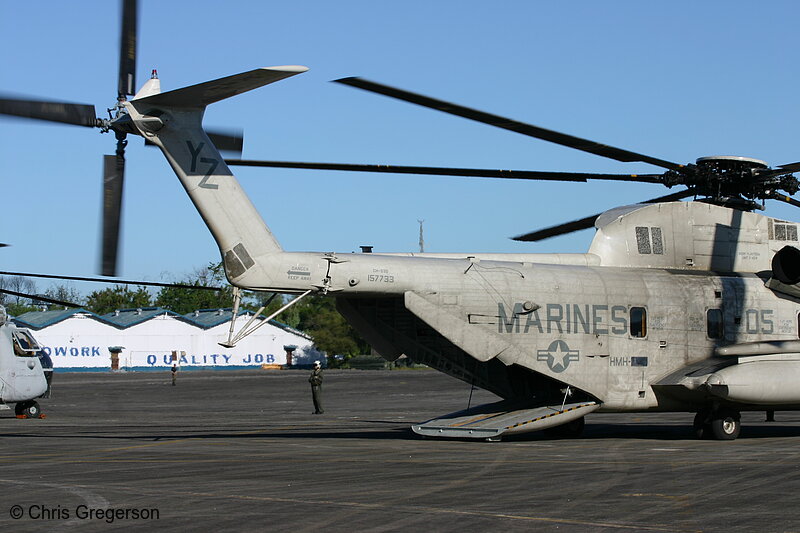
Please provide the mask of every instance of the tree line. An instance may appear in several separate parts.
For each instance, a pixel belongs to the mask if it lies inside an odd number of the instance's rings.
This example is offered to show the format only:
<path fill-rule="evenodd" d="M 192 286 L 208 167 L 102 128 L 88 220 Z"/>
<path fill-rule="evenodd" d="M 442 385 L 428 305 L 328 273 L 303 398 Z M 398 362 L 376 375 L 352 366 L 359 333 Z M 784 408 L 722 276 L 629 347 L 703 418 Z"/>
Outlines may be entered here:
<path fill-rule="evenodd" d="M 36 282 L 29 278 L 17 276 L 0 276 L 0 288 L 26 294 L 40 294 L 50 299 L 69 302 L 100 315 L 111 313 L 117 310 L 151 307 L 161 307 L 183 315 L 202 309 L 230 309 L 233 304 L 233 288 L 227 283 L 221 263 L 210 263 L 180 280 L 176 284 L 199 287 L 220 287 L 217 291 L 176 287 L 162 287 L 155 291 L 144 286 L 115 285 L 83 295 L 71 285 L 56 282 L 42 292 L 37 291 Z M 317 347 L 331 356 L 338 355 L 348 357 L 369 353 L 370 349 L 367 344 L 336 310 L 334 298 L 315 295 L 310 295 L 276 317 L 278 321 L 312 336 Z M 284 296 L 261 292 L 242 291 L 241 309 L 255 311 L 263 305 L 267 306 L 262 313 L 267 316 L 276 311 L 288 301 Z M 37 311 L 44 305 L 34 299 L 0 293 L 0 302 L 13 317 L 31 311 Z M 50 309 L 60 307 L 49 305 Z"/>

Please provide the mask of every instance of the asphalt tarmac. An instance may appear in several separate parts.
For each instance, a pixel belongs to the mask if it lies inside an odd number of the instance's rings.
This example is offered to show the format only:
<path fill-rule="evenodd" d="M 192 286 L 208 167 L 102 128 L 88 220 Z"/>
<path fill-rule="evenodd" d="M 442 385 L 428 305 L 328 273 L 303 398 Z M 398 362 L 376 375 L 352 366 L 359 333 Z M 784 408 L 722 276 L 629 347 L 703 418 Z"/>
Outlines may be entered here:
<path fill-rule="evenodd" d="M 8 410 L 0 411 L 0 526 L 3 531 L 344 531 L 667 531 L 771 532 L 800 531 L 800 413 L 776 413 L 776 422 L 764 423 L 764 413 L 744 413 L 741 438 L 733 442 L 697 441 L 691 434 L 692 414 L 589 415 L 582 439 L 550 440 L 537 433 L 498 442 L 419 439 L 408 429 L 411 424 L 468 406 L 470 386 L 433 371 L 326 371 L 324 389 L 325 415 L 314 416 L 306 371 L 183 371 L 172 388 L 168 372 L 55 374 L 53 398 L 41 402 L 46 419 L 19 420 Z M 476 390 L 471 404 L 495 401 L 491 394 Z"/>

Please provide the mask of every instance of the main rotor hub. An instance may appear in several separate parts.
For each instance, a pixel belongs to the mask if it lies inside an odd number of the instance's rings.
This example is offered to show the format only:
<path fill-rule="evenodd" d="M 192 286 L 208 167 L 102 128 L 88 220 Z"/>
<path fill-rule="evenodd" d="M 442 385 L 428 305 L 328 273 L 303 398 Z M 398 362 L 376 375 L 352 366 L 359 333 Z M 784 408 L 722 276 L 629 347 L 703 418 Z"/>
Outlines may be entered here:
<path fill-rule="evenodd" d="M 766 169 L 770 166 L 764 161 L 752 158 L 737 156 L 708 156 L 699 158 L 696 161 L 697 166 L 705 170 L 709 170 L 719 174 L 732 173 L 743 173 L 752 170 L 757 170 Z"/>
<path fill-rule="evenodd" d="M 774 190 L 785 188 L 791 184 L 783 184 L 783 176 L 770 170 L 769 165 L 764 161 L 752 158 L 737 156 L 710 156 L 696 159 L 695 170 L 683 184 L 695 186 L 699 194 L 710 197 L 706 200 L 721 205 L 732 206 L 738 209 L 751 210 L 761 207 L 755 200 L 768 198 Z"/>

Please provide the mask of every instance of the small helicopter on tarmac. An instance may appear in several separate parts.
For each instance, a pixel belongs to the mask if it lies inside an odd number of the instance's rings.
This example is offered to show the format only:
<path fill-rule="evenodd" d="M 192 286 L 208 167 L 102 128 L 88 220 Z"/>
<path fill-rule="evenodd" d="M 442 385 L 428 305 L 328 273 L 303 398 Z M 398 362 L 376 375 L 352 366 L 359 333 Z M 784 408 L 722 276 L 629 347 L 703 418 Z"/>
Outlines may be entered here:
<path fill-rule="evenodd" d="M 16 327 L 9 319 L 4 307 L 0 306 L 0 404 L 15 403 L 15 414 L 21 418 L 40 418 L 44 416 L 36 399 L 49 397 L 53 368 L 52 363 L 42 350 L 29 330 Z"/>
<path fill-rule="evenodd" d="M 121 182 L 127 134 L 138 135 L 161 149 L 218 244 L 228 279 L 236 287 L 300 295 L 287 306 L 314 292 L 335 296 L 340 312 L 382 356 L 391 360 L 403 355 L 500 396 L 502 401 L 412 426 L 415 432 L 427 436 L 496 439 L 504 435 L 551 428 L 572 436 L 578 435 L 589 412 L 693 412 L 697 435 L 729 440 L 739 436 L 741 411 L 800 410 L 800 254 L 797 224 L 754 213 L 768 199 L 800 205 L 792 196 L 800 187 L 793 173 L 800 170 L 800 162 L 774 167 L 756 159 L 734 156 L 703 157 L 690 164 L 680 164 L 598 143 L 357 78 L 345 78 L 338 82 L 619 161 L 647 163 L 667 170 L 652 174 L 608 174 L 228 160 L 221 157 L 215 140 L 202 129 L 203 112 L 208 104 L 305 72 L 301 65 L 262 68 L 162 93 L 157 77 L 150 78 L 135 95 L 135 1 L 124 2 L 118 101 L 111 119 L 96 119 L 93 106 L 25 100 L 0 99 L 0 113 L 86 126 L 116 133 L 117 156 L 107 156 L 106 182 Z M 530 242 L 594 226 L 597 232 L 587 254 L 393 254 L 284 251 L 230 171 L 232 165 L 455 175 L 561 181 L 614 180 L 682 187 L 675 193 L 516 237 Z M 113 273 L 117 232 L 112 222 L 105 256 Z M 105 202 L 119 204 L 120 193 L 112 192 Z"/>

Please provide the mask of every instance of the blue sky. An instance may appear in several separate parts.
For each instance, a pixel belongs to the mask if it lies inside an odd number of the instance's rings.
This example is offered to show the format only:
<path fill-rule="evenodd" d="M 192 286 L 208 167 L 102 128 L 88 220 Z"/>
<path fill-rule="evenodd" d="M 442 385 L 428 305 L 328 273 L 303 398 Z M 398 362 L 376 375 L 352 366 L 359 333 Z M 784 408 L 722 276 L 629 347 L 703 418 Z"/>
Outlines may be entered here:
<path fill-rule="evenodd" d="M 164 91 L 261 66 L 296 64 L 309 66 L 309 72 L 214 105 L 206 112 L 206 126 L 245 128 L 244 158 L 569 171 L 647 173 L 660 171 L 648 165 L 617 162 L 329 82 L 340 77 L 358 76 L 563 132 L 680 163 L 715 154 L 754 156 L 775 165 L 798 161 L 798 4 L 794 2 L 581 2 L 377 1 L 229 2 L 140 0 L 138 85 L 156 68 Z M 658 185 L 611 183 L 569 184 L 448 177 L 424 177 L 234 167 L 234 172 L 285 249 L 351 252 L 368 243 L 378 251 L 417 251 L 418 219 L 424 219 L 427 252 L 585 252 L 594 230 L 532 244 L 512 242 L 510 236 L 668 193 Z M 2 118 L 0 122 L 0 182 L 3 188 L 0 240 L 14 245 L 1 251 L 3 270 L 89 275 L 97 273 L 102 154 L 114 152 L 114 138 L 89 129 Z M 0 91 L 94 104 L 99 112 L 115 103 L 120 5 L 112 0 L 79 2 L 14 2 L 0 1 Z M 173 280 L 219 258 L 214 242 L 160 152 L 129 139 L 120 276 L 133 279 Z M 799 218 L 793 208 L 770 202 L 766 213 L 779 218 Z"/>

